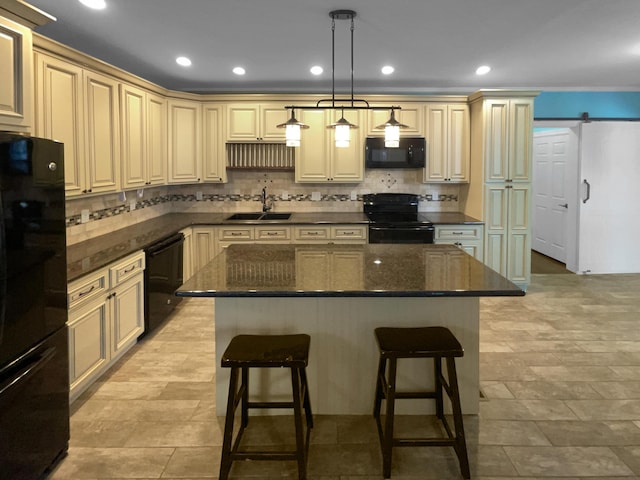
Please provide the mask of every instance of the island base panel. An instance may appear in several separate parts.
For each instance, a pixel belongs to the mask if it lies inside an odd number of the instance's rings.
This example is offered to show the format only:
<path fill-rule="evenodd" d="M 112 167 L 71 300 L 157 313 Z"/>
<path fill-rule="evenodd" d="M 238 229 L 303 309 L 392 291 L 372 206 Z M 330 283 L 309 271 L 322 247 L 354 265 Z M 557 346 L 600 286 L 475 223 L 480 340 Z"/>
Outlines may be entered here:
<path fill-rule="evenodd" d="M 217 416 L 225 416 L 230 369 L 220 368 L 220 357 L 233 337 L 239 334 L 278 334 L 307 333 L 312 337 L 307 371 L 312 409 L 315 414 L 348 415 L 372 415 L 376 375 L 379 355 L 373 329 L 382 326 L 405 327 L 442 325 L 450 329 L 464 347 L 464 357 L 456 359 L 458 378 L 463 414 L 477 414 L 479 407 L 479 301 L 478 297 L 402 298 L 395 297 L 377 298 L 317 298 L 277 298 L 217 297 L 215 301 L 215 320 Z M 252 373 L 251 397 L 264 400 L 291 399 L 291 386 L 288 370 L 262 369 Z M 433 383 L 433 368 L 431 359 L 400 359 L 398 370 L 398 389 L 431 387 Z M 435 410 L 434 402 L 427 400 L 402 400 L 395 405 L 397 414 L 433 414 Z M 282 415 L 282 411 L 272 410 L 265 413 Z"/>

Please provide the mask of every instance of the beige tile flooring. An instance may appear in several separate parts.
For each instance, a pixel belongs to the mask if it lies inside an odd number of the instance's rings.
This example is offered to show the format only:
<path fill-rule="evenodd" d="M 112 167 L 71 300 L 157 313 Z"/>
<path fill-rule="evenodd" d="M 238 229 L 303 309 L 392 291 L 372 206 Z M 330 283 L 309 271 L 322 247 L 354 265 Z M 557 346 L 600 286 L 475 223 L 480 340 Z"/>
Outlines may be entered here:
<path fill-rule="evenodd" d="M 640 478 L 640 275 L 534 275 L 525 298 L 490 298 L 481 300 L 481 415 L 464 417 L 473 479 L 600 478 Z M 214 412 L 214 361 L 212 300 L 191 299 L 180 304 L 179 311 L 151 338 L 138 344 L 114 369 L 72 405 L 70 454 L 50 476 L 50 480 L 89 479 L 217 479 L 221 440 L 220 423 Z M 370 417 L 316 417 L 309 457 L 310 480 L 372 480 L 381 478 L 381 461 L 374 424 Z M 460 478 L 456 459 L 449 448 L 403 448 L 394 450 L 392 479 L 404 480 Z M 297 478 L 294 462 L 235 462 L 231 478 L 266 480 Z M 291 437 L 286 417 L 253 419 L 245 437 L 248 444 L 277 444 Z M 433 428 L 432 419 L 400 418 L 402 429 Z"/>

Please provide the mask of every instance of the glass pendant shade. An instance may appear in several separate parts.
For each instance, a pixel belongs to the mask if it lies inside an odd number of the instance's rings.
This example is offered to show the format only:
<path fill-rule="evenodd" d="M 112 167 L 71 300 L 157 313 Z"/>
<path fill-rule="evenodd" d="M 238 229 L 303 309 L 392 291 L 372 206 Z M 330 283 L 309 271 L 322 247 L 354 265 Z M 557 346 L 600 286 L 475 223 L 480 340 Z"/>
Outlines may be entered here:
<path fill-rule="evenodd" d="M 306 129 L 310 127 L 303 123 L 298 121 L 295 117 L 295 113 L 293 109 L 291 111 L 291 118 L 287 122 L 277 125 L 277 128 L 285 128 L 285 139 L 287 147 L 299 147 L 301 139 L 301 129 Z"/>
<path fill-rule="evenodd" d="M 350 125 L 339 125 L 335 127 L 335 147 L 345 148 L 349 147 L 350 143 Z"/>
<path fill-rule="evenodd" d="M 399 148 L 400 129 L 398 126 L 388 125 L 385 128 L 385 148 Z"/>
<path fill-rule="evenodd" d="M 300 145 L 301 134 L 301 130 L 299 125 L 286 125 L 286 147 L 299 147 Z"/>

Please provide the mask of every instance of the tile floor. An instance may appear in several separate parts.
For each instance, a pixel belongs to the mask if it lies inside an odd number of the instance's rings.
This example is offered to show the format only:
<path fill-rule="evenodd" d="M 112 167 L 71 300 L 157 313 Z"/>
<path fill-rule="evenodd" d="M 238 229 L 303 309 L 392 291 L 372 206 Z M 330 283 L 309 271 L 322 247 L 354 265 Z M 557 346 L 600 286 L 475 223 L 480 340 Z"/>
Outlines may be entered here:
<path fill-rule="evenodd" d="M 479 415 L 464 417 L 473 479 L 640 478 L 640 275 L 577 276 L 573 275 L 534 275 L 525 298 L 489 298 L 481 301 L 481 385 L 483 397 Z M 211 299 L 192 299 L 182 303 L 174 317 L 149 339 L 138 344 L 114 369 L 72 405 L 70 454 L 50 476 L 50 480 L 91 479 L 217 479 L 221 440 L 220 423 L 214 412 L 214 380 L 215 374 Z M 308 465 L 310 480 L 372 480 L 381 478 L 381 461 L 374 424 L 370 417 L 316 417 Z M 392 478 L 399 480 L 437 479 L 442 480 L 460 478 L 456 458 L 449 448 L 407 448 L 394 450 Z M 244 462 L 233 465 L 232 478 L 268 480 L 297 478 L 294 462 Z M 252 423 L 266 428 L 248 430 L 245 438 L 249 444 L 277 444 L 289 436 L 289 423 L 280 418 L 262 418 Z M 433 428 L 432 419 L 402 418 L 401 429 Z"/>

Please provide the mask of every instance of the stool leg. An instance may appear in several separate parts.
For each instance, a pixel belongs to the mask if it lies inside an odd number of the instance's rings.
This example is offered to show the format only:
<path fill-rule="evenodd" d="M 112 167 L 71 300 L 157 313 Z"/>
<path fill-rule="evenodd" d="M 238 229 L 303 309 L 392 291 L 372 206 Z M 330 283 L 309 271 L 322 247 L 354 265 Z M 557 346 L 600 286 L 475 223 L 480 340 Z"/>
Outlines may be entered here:
<path fill-rule="evenodd" d="M 302 395 L 300 385 L 300 376 L 299 369 L 295 368 L 291 368 L 293 399 L 294 419 L 296 435 L 296 452 L 298 467 L 298 476 L 299 480 L 306 480 L 306 451 L 303 432 L 302 421 Z"/>
<path fill-rule="evenodd" d="M 374 418 L 379 419 L 380 415 L 381 405 L 383 397 L 384 399 L 383 388 L 383 379 L 385 374 L 386 364 L 386 359 L 381 356 L 379 360 L 379 364 L 378 369 L 376 380 L 376 386 L 374 402 L 374 409 L 373 414 Z"/>
<path fill-rule="evenodd" d="M 313 420 L 311 406 L 310 401 L 308 383 L 307 381 L 306 370 L 303 368 L 300 369 L 300 374 L 302 382 L 302 385 L 304 389 L 304 393 L 303 404 L 305 412 L 307 424 L 307 428 L 313 428 Z"/>
<path fill-rule="evenodd" d="M 396 392 L 396 382 L 397 358 L 391 358 L 389 362 L 389 370 L 387 378 L 386 413 L 384 435 L 384 440 L 382 448 L 383 452 L 383 475 L 385 479 L 390 478 L 391 473 L 394 421 L 395 396 Z"/>
<path fill-rule="evenodd" d="M 470 479 L 470 471 L 466 445 L 459 393 L 456 370 L 454 357 L 447 357 L 447 369 L 451 394 L 452 407 L 456 437 L 456 443 L 454 447 L 458 457 L 462 474 L 465 479 Z"/>
<path fill-rule="evenodd" d="M 436 414 L 437 418 L 441 419 L 444 417 L 443 404 L 443 397 L 442 374 L 442 366 L 441 357 L 434 357 L 434 368 L 435 388 L 434 388 L 436 396 L 435 398 L 436 408 Z"/>
<path fill-rule="evenodd" d="M 235 408 L 234 407 L 237 389 L 238 375 L 238 368 L 231 368 L 231 371 L 229 383 L 229 389 L 225 422 L 221 460 L 219 476 L 220 480 L 227 480 L 232 464 L 231 454 L 232 446 L 233 429 Z"/>
<path fill-rule="evenodd" d="M 242 384 L 246 388 L 244 388 L 242 397 L 241 414 L 241 427 L 246 428 L 248 424 L 248 406 L 249 384 L 249 367 L 242 367 Z"/>

